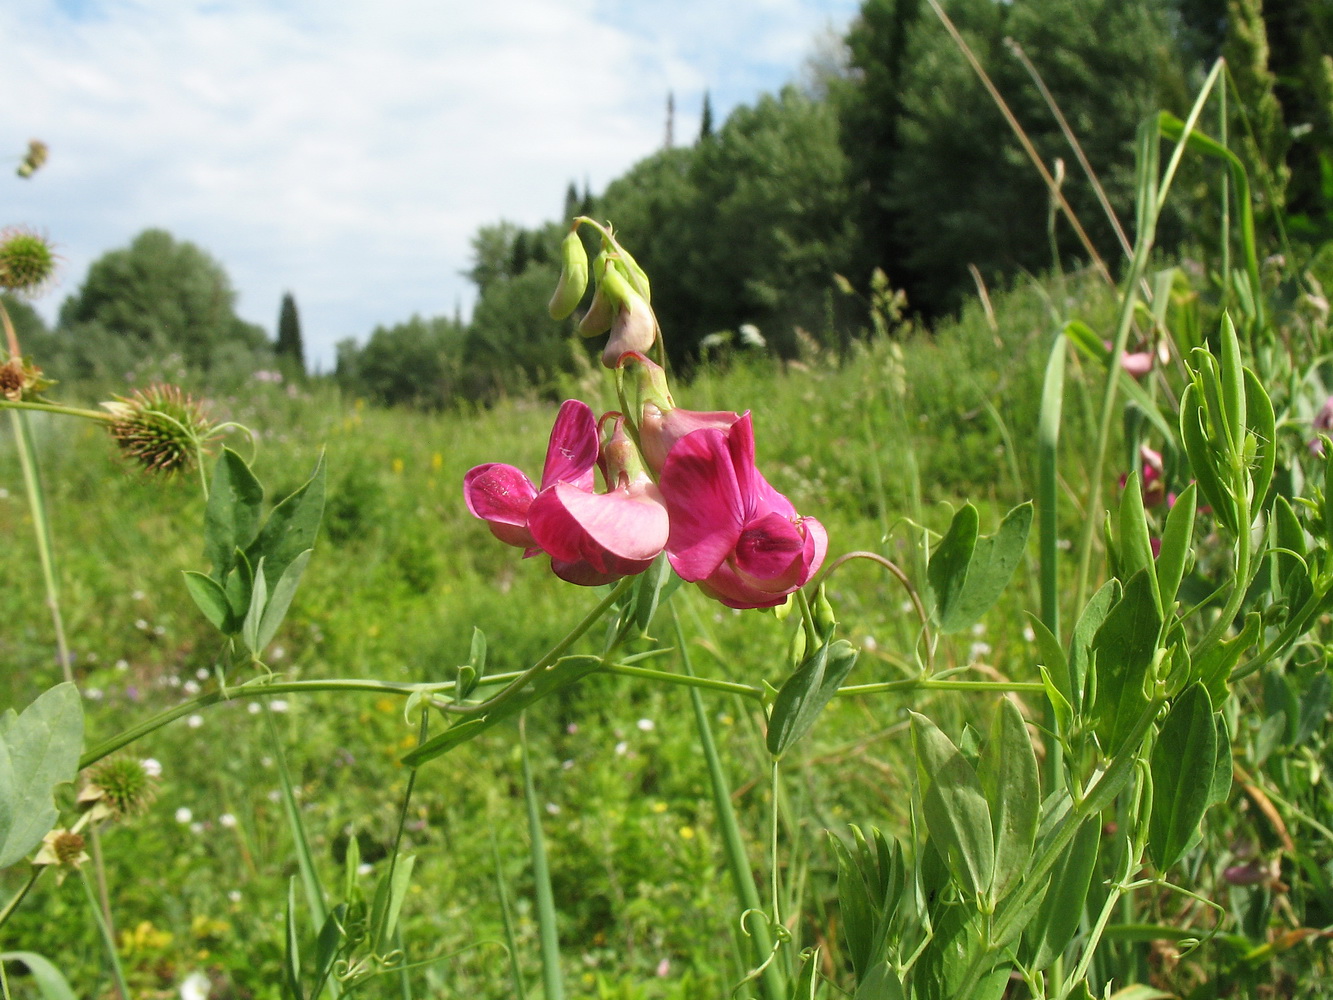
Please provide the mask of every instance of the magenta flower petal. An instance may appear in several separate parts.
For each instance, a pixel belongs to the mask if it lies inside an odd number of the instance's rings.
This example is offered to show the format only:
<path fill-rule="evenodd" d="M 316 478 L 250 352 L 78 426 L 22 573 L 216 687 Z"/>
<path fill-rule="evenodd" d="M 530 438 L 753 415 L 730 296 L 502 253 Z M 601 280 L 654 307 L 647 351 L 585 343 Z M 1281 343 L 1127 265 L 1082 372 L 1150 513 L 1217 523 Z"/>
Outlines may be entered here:
<path fill-rule="evenodd" d="M 613 583 L 626 574 L 600 572 L 584 561 L 565 561 L 552 558 L 551 563 L 552 570 L 558 578 L 574 585 L 590 587 Z"/>
<path fill-rule="evenodd" d="M 618 489 L 605 494 L 588 493 L 566 483 L 559 483 L 538 495 L 529 509 L 529 527 L 538 544 L 557 560 L 573 562 L 583 559 L 599 571 L 608 572 L 617 567 L 638 566 L 628 572 L 638 572 L 654 559 L 665 546 L 669 531 L 667 513 L 654 486 L 648 483 L 638 490 Z"/>
<path fill-rule="evenodd" d="M 639 430 L 644 458 L 650 469 L 658 473 L 662 471 L 668 454 L 678 441 L 694 431 L 705 429 L 715 429 L 725 432 L 740 419 L 740 414 L 728 411 L 692 411 L 680 408 L 671 408 L 665 412 L 655 404 L 647 403 L 643 408 Z"/>
<path fill-rule="evenodd" d="M 777 513 L 771 513 L 745 526 L 736 545 L 733 557 L 736 569 L 744 575 L 774 582 L 774 589 L 784 589 L 791 583 L 787 578 L 797 579 L 803 570 L 802 559 L 806 542 L 805 534 L 789 519 Z"/>
<path fill-rule="evenodd" d="M 464 482 L 464 497 L 469 510 L 473 515 L 486 521 L 493 535 L 505 543 L 521 547 L 533 546 L 535 542 L 527 527 L 529 507 L 536 495 L 536 490 L 526 475 L 513 466 L 497 463 L 488 463 L 473 468 L 466 474 Z"/>
<path fill-rule="evenodd" d="M 566 482 L 588 491 L 594 487 L 594 470 L 600 446 L 595 419 L 590 408 L 579 400 L 566 400 L 561 406 L 551 433 L 540 486 L 544 489 L 558 482 Z"/>
<path fill-rule="evenodd" d="M 677 443 L 668 456 L 663 468 L 660 482 L 670 521 L 668 552 L 673 569 L 686 581 L 696 582 L 711 575 L 732 551 L 740 538 L 745 516 L 744 501 L 738 481 L 726 435 L 715 429 L 703 429 L 688 435 Z"/>

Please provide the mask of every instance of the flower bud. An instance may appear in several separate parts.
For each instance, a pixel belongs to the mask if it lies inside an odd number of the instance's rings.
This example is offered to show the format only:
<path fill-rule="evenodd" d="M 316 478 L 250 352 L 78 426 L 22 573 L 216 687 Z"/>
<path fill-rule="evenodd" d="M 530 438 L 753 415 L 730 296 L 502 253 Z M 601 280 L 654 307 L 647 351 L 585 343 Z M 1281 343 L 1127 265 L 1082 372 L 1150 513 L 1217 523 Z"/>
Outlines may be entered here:
<path fill-rule="evenodd" d="M 36 866 L 58 866 L 57 880 L 62 882 L 65 876 L 71 871 L 77 870 L 83 863 L 91 860 L 85 850 L 86 845 L 85 838 L 78 832 L 58 827 L 44 836 L 41 847 L 32 862 Z"/>
<path fill-rule="evenodd" d="M 93 767 L 88 777 L 88 782 L 78 797 L 78 805 L 84 810 L 98 806 L 103 806 L 112 818 L 126 818 L 143 813 L 154 800 L 157 792 L 156 781 L 143 761 L 127 756 L 105 758 Z"/>
<path fill-rule="evenodd" d="M 608 251 L 602 250 L 593 261 L 593 275 L 596 282 L 596 287 L 590 307 L 583 317 L 578 327 L 578 332 L 585 338 L 595 337 L 609 330 L 615 317 L 618 302 L 614 301 L 606 287 L 605 276 L 608 271 Z"/>
<path fill-rule="evenodd" d="M 611 334 L 602 356 L 602 364 L 609 369 L 617 368 L 623 355 L 630 352 L 643 353 L 648 351 L 655 342 L 657 334 L 657 323 L 650 306 L 637 292 L 627 289 L 628 293 L 612 327 Z"/>
<path fill-rule="evenodd" d="M 36 396 L 54 383 L 43 377 L 41 369 L 24 359 L 12 358 L 0 366 L 0 398 L 15 402 Z"/>
<path fill-rule="evenodd" d="M 577 230 L 573 229 L 567 234 L 561 244 L 562 269 L 556 289 L 548 305 L 548 311 L 553 319 L 562 320 L 570 315 L 582 299 L 587 287 L 589 274 L 587 254 Z"/>

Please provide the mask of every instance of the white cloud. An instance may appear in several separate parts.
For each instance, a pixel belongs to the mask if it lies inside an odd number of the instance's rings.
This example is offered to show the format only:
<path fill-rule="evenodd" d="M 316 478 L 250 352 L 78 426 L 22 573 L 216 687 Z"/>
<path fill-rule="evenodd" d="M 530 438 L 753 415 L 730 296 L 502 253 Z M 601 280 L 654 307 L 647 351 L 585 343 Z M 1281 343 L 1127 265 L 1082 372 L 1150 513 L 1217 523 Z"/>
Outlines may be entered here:
<path fill-rule="evenodd" d="M 66 259 L 62 293 L 75 291 L 91 261 L 152 225 L 199 244 L 222 262 L 238 290 L 241 315 L 272 330 L 283 290 L 295 292 L 309 354 L 328 366 L 334 341 L 419 313 L 435 316 L 471 302 L 471 288 L 459 273 L 468 266 L 469 240 L 479 225 L 505 218 L 529 225 L 555 218 L 570 180 L 600 188 L 663 141 L 665 94 L 676 94 L 678 141 L 693 136 L 703 91 L 710 90 L 718 116 L 793 77 L 821 28 L 846 25 L 856 0 L 656 0 L 493 0 L 481 3 L 452 0 L 282 0 L 9 0 L 0 7 L 0 36 L 12 40 L 0 65 L 0 149 L 19 157 L 28 137 L 41 137 L 52 147 L 49 164 L 32 181 L 5 180 L 4 223 L 29 223 L 49 233 Z M 53 316 L 60 294 L 41 304 Z"/>

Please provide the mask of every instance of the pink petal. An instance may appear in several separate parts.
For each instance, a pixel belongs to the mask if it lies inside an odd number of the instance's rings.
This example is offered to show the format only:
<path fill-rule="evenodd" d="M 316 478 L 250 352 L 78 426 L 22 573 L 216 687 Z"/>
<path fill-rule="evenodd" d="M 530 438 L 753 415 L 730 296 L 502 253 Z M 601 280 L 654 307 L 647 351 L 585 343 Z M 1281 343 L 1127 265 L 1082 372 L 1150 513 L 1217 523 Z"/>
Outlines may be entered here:
<path fill-rule="evenodd" d="M 569 583 L 581 586 L 598 586 L 614 582 L 622 576 L 631 574 L 606 573 L 598 571 L 585 561 L 568 562 L 552 558 L 551 564 L 553 571 L 557 577 Z"/>
<path fill-rule="evenodd" d="M 756 498 L 766 495 L 760 484 L 765 482 L 755 465 L 755 454 L 753 428 L 750 414 L 747 410 L 727 432 L 727 445 L 741 498 L 743 517 L 748 521 L 756 512 Z"/>
<path fill-rule="evenodd" d="M 533 545 L 534 541 L 527 527 L 528 510 L 537 493 L 527 475 L 513 466 L 496 463 L 489 463 L 475 467 L 466 474 L 464 481 L 464 496 L 466 504 L 473 515 L 486 521 L 493 535 L 505 543 L 522 547 Z"/>
<path fill-rule="evenodd" d="M 619 489 L 603 495 L 586 492 L 564 483 L 559 483 L 538 495 L 529 509 L 529 527 L 538 543 L 556 559 L 570 562 L 585 559 L 596 569 L 605 570 L 617 564 L 651 562 L 665 547 L 669 530 L 667 512 L 654 488 L 634 493 Z"/>
<path fill-rule="evenodd" d="M 768 589 L 780 589 L 790 585 L 792 581 L 784 579 L 789 576 L 794 580 L 802 571 L 801 558 L 805 545 L 805 535 L 792 521 L 776 513 L 772 513 L 746 525 L 735 548 L 734 561 L 737 570 L 747 576 L 766 581 L 783 581 Z"/>
<path fill-rule="evenodd" d="M 743 502 L 726 436 L 718 430 L 704 428 L 680 440 L 670 452 L 663 468 L 660 483 L 670 522 L 668 553 L 673 568 L 685 580 L 693 582 L 709 577 L 731 552 L 740 537 L 744 517 Z"/>
<path fill-rule="evenodd" d="M 709 577 L 696 583 L 703 593 L 729 607 L 737 609 L 751 609 L 773 607 L 784 603 L 788 592 L 774 594 L 763 590 L 745 581 L 728 564 L 723 564 Z"/>
<path fill-rule="evenodd" d="M 651 470 L 660 473 L 671 449 L 677 442 L 688 434 L 698 430 L 711 428 L 726 432 L 739 418 L 739 414 L 727 411 L 692 411 L 676 407 L 664 412 L 655 404 L 647 403 L 643 408 L 639 430 L 644 458 Z"/>
<path fill-rule="evenodd" d="M 551 433 L 541 481 L 542 490 L 558 482 L 570 483 L 582 489 L 591 490 L 594 484 L 593 469 L 597 460 L 599 445 L 596 423 L 590 408 L 579 400 L 566 400 L 561 406 Z"/>

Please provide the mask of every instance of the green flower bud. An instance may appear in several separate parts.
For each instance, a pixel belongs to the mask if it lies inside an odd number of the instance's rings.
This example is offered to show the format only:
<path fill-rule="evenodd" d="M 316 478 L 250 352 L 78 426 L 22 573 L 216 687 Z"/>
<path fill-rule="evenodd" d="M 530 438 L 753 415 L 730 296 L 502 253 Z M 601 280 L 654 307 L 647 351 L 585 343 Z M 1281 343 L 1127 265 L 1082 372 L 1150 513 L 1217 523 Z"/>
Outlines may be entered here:
<path fill-rule="evenodd" d="M 198 402 L 175 386 L 156 384 L 102 405 L 114 417 L 108 429 L 123 454 L 139 463 L 148 471 L 168 474 L 189 469 L 206 443 L 217 435 L 217 429 Z"/>
<path fill-rule="evenodd" d="M 605 276 L 608 270 L 608 252 L 604 249 L 593 260 L 593 275 L 596 282 L 596 289 L 590 307 L 578 325 L 578 332 L 585 338 L 595 337 L 609 330 L 618 310 L 619 302 L 612 297 L 605 284 Z"/>
<path fill-rule="evenodd" d="M 42 236 L 23 228 L 11 228 L 0 233 L 0 288 L 12 292 L 29 296 L 35 296 L 45 289 L 54 275 L 57 258 L 48 241 Z"/>
<path fill-rule="evenodd" d="M 589 269 L 586 251 L 576 228 L 568 233 L 561 244 L 562 269 L 556 289 L 548 305 L 548 311 L 553 319 L 562 320 L 570 315 L 582 299 L 588 285 Z"/>

